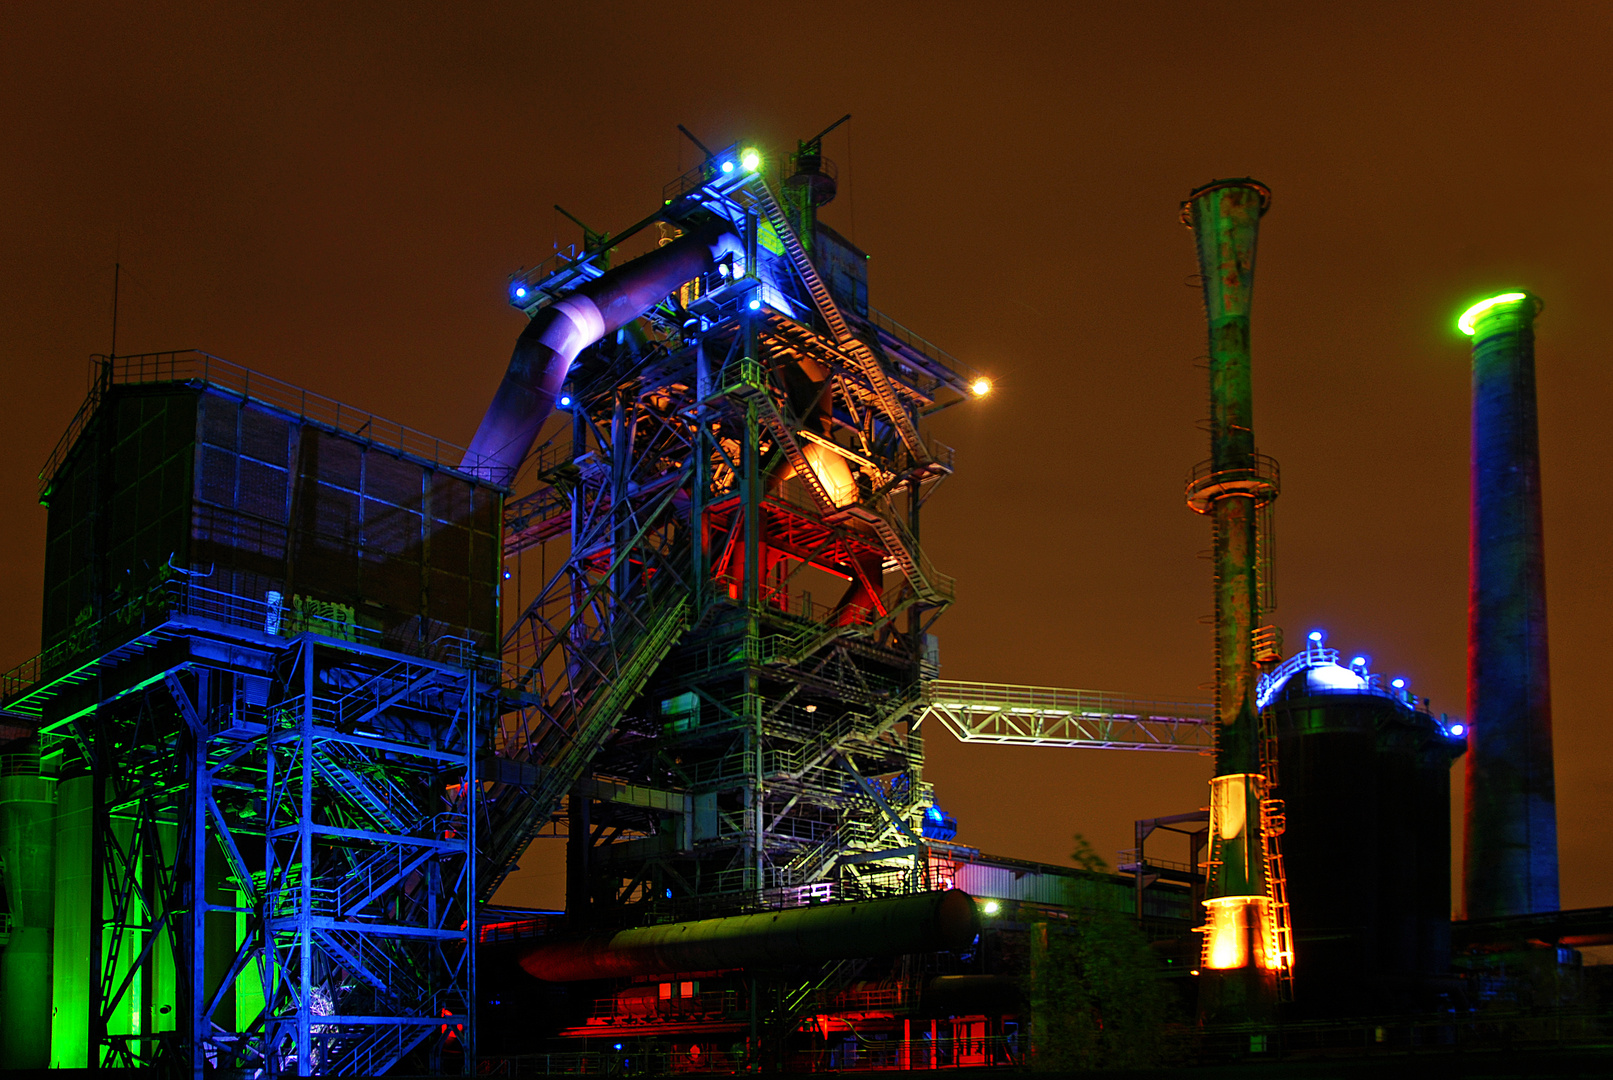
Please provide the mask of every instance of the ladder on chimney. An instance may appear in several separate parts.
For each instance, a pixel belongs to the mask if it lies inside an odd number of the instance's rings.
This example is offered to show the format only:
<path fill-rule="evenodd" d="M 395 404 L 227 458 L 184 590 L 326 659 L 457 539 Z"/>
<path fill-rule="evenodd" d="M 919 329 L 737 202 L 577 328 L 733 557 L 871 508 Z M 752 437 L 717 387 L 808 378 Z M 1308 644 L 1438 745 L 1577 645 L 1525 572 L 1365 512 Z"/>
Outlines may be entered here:
<path fill-rule="evenodd" d="M 1262 796 L 1261 803 L 1261 821 L 1268 897 L 1271 907 L 1279 987 L 1283 1000 L 1293 1000 L 1293 939 L 1283 859 L 1278 839 L 1287 828 L 1283 801 Z"/>

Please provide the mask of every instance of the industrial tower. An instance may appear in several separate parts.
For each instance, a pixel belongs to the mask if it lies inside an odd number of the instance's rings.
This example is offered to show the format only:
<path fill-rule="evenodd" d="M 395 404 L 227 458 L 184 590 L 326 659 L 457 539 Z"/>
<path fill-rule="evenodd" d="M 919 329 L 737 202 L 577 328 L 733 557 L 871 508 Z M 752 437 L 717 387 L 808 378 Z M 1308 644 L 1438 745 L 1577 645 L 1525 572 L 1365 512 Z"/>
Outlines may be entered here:
<path fill-rule="evenodd" d="M 1271 794 L 1274 741 L 1264 726 L 1257 698 L 1259 670 L 1281 659 L 1279 633 L 1262 620 L 1272 606 L 1270 508 L 1280 489 L 1276 461 L 1255 451 L 1250 364 L 1250 316 L 1259 221 L 1271 203 L 1266 186 L 1246 178 L 1216 181 L 1194 190 L 1182 205 L 1181 220 L 1195 232 L 1208 326 L 1211 459 L 1192 470 L 1186 490 L 1190 508 L 1212 519 L 1215 614 L 1215 776 L 1211 779 L 1209 860 L 1199 1012 L 1204 1020 L 1259 1020 L 1271 1015 L 1292 960 L 1284 878 L 1276 841 L 1282 826 L 1281 806 Z"/>
<path fill-rule="evenodd" d="M 923 416 L 989 389 L 980 375 L 867 305 L 866 255 L 816 217 L 836 188 L 817 136 L 781 162 L 739 144 L 714 154 L 666 187 L 661 208 L 639 224 L 514 278 L 510 299 L 533 318 L 472 448 L 510 475 L 533 460 L 537 487 L 508 506 L 505 559 L 546 544 L 551 573 L 523 604 L 504 642 L 509 707 L 497 730 L 479 894 L 489 898 L 538 831 L 562 814 L 569 835 L 567 916 L 572 929 L 687 919 L 768 905 L 887 896 L 949 887 L 930 860 L 945 841 L 924 831 L 931 793 L 921 777 L 922 676 L 935 673 L 930 625 L 953 599 L 953 580 L 934 569 L 918 543 L 921 506 L 951 470 L 951 450 L 922 434 Z M 528 452 L 551 407 L 568 420 L 552 439 Z M 636 243 L 648 253 L 610 269 L 611 253 Z M 777 194 L 765 174 L 783 165 Z"/>
<path fill-rule="evenodd" d="M 90 394 L 42 473 L 41 501 L 49 508 L 42 654 L 3 676 L 7 713 L 37 727 L 37 746 L 4 760 L 7 838 L 32 837 L 35 859 L 10 867 L 32 897 L 54 897 L 50 909 L 28 913 L 54 951 L 20 986 L 8 955 L 7 1035 L 49 1031 L 49 1064 L 59 1068 L 154 1066 L 197 1076 L 212 1069 L 266 1074 L 378 1074 L 415 1050 L 422 1067 L 459 1071 L 473 1023 L 477 759 L 496 712 L 496 546 L 502 491 L 458 469 L 459 449 L 199 352 L 97 358 Z M 19 815 L 57 823 L 54 831 L 17 829 Z"/>
<path fill-rule="evenodd" d="M 1481 919 L 1549 912 L 1559 909 L 1557 833 L 1533 325 L 1542 304 L 1527 292 L 1507 292 L 1474 304 L 1459 318 L 1459 328 L 1472 338 L 1472 422 L 1468 681 L 1469 753 L 1467 760 L 1464 875 L 1465 918 Z"/>

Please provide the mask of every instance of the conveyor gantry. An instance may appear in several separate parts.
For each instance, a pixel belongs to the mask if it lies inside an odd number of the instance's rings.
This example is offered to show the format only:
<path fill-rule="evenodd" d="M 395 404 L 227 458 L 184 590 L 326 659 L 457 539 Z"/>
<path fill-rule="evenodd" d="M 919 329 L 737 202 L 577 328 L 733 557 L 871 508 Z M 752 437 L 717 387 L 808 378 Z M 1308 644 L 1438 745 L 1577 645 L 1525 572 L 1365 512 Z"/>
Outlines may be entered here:
<path fill-rule="evenodd" d="M 1207 702 L 1143 700 L 1112 692 L 937 680 L 925 683 L 921 722 L 933 717 L 962 742 L 1200 753 L 1210 753 L 1214 744 L 1212 706 Z"/>

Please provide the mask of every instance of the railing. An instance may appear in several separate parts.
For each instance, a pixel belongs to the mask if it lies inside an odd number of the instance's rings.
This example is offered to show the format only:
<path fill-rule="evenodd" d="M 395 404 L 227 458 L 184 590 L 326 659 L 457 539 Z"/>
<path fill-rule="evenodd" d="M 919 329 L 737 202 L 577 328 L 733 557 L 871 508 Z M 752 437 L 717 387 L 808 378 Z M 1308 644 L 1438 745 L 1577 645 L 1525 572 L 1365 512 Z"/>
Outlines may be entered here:
<path fill-rule="evenodd" d="M 170 578 L 125 602 L 97 621 L 81 624 L 57 644 L 0 676 L 0 702 L 12 703 L 67 670 L 74 661 L 92 657 L 177 619 L 200 619 L 285 638 L 292 638 L 306 631 L 469 669 L 485 669 L 490 662 L 467 639 L 446 635 L 427 642 L 395 640 L 379 630 L 318 615 L 298 615 L 282 606 L 200 586 L 185 578 Z"/>
<path fill-rule="evenodd" d="M 610 998 L 596 999 L 589 1021 L 590 1025 L 607 1025 L 618 1020 L 636 1023 L 662 1023 L 718 1017 L 737 1011 L 740 1003 L 738 993 L 732 990 L 706 991 L 689 997 L 649 998 Z"/>
<path fill-rule="evenodd" d="M 0 777 L 27 776 L 40 776 L 40 756 L 37 750 L 33 751 L 0 755 Z"/>
<path fill-rule="evenodd" d="M 1213 460 L 1200 461 L 1190 469 L 1185 485 L 1186 495 L 1191 507 L 1198 513 L 1208 513 L 1210 504 L 1220 497 L 1241 496 L 1254 498 L 1259 503 L 1269 502 L 1276 497 L 1280 488 L 1280 469 L 1276 460 L 1268 455 L 1253 453 L 1249 456 L 1250 467 L 1216 469 Z"/>
<path fill-rule="evenodd" d="M 1191 863 L 1145 855 L 1141 861 L 1141 869 L 1144 874 L 1151 870 L 1164 870 L 1192 877 L 1202 877 L 1202 873 L 1197 866 Z M 1121 859 L 1116 868 L 1118 873 L 1136 873 L 1139 865 L 1136 848 L 1132 849 L 1121 849 L 1118 853 Z"/>
<path fill-rule="evenodd" d="M 1213 746 L 1213 709 L 1210 703 L 1137 699 L 1109 692 L 934 680 L 924 685 L 924 717 L 934 716 L 962 742 L 1193 752 L 1207 752 Z"/>
<path fill-rule="evenodd" d="M 1201 701 L 1140 699 L 1113 692 L 944 680 L 935 680 L 926 685 L 926 700 L 938 703 L 997 708 L 1012 712 L 1133 719 L 1205 724 L 1214 720 L 1213 705 Z"/>
<path fill-rule="evenodd" d="M 40 496 L 45 498 L 56 473 L 98 405 L 103 382 L 111 386 L 201 382 L 252 399 L 293 414 L 300 419 L 394 449 L 439 466 L 461 470 L 465 448 L 395 422 L 197 350 L 184 350 L 124 356 L 92 358 L 92 377 L 110 365 L 110 375 L 92 379 L 91 392 L 40 472 Z"/>
<path fill-rule="evenodd" d="M 912 331 L 881 311 L 870 306 L 866 318 L 869 323 L 910 348 L 939 363 L 966 382 L 971 382 L 982 374 L 961 361 L 934 343 Z"/>

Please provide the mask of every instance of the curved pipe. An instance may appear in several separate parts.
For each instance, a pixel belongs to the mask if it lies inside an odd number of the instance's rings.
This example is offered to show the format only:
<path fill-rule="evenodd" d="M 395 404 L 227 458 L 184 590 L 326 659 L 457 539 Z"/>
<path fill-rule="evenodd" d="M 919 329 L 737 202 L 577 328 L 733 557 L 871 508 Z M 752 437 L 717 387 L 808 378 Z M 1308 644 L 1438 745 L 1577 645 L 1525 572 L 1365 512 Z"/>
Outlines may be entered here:
<path fill-rule="evenodd" d="M 725 222 L 715 220 L 650 253 L 615 268 L 540 311 L 520 334 L 506 373 L 462 461 L 461 469 L 495 483 L 510 485 L 546 419 L 553 413 L 556 397 L 576 356 L 585 348 L 633 321 L 681 284 L 712 270 L 719 258 L 728 253 L 743 254 L 743 244 Z"/>
<path fill-rule="evenodd" d="M 839 959 L 936 951 L 967 946 L 979 931 L 979 916 L 972 896 L 955 889 L 860 902 L 828 904 L 638 928 L 565 942 L 539 944 L 520 957 L 521 968 L 538 979 L 555 982 L 738 968 L 759 965 L 816 963 Z"/>

